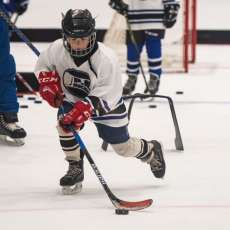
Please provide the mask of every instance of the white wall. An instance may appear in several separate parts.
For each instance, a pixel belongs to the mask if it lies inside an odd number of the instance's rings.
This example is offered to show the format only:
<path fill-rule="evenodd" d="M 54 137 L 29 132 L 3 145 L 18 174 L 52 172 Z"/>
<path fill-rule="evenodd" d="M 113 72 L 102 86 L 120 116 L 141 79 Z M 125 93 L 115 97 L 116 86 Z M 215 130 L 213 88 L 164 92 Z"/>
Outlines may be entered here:
<path fill-rule="evenodd" d="M 30 0 L 30 4 L 28 10 L 18 21 L 17 25 L 22 27 L 29 28 L 59 28 L 61 19 L 61 12 L 66 12 L 69 8 L 76 9 L 82 9 L 87 8 L 92 12 L 93 16 L 97 18 L 96 20 L 97 24 L 97 28 L 108 28 L 109 24 L 112 17 L 113 11 L 108 5 L 109 0 L 53 0 L 49 1 L 45 0 Z"/>
<path fill-rule="evenodd" d="M 113 12 L 113 11 L 108 5 L 109 0 L 54 0 L 50 1 L 44 0 L 30 0 L 30 4 L 29 9 L 18 21 L 18 26 L 26 28 L 60 28 L 61 12 L 66 12 L 67 9 L 72 8 L 88 8 L 97 18 L 97 28 L 107 28 L 109 25 Z M 198 11 L 197 19 L 198 29 L 230 29 L 230 0 L 197 0 L 198 6 L 197 5 Z"/>
<path fill-rule="evenodd" d="M 230 30 L 230 0 L 197 0 L 198 10 L 197 21 L 198 19 L 198 29 L 202 29 L 225 30 Z"/>

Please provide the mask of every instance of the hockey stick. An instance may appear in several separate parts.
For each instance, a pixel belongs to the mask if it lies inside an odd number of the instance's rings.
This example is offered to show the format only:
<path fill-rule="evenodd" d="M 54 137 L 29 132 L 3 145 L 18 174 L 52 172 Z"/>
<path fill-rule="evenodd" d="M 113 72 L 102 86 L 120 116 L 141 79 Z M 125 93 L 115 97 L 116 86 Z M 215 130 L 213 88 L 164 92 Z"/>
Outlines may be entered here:
<path fill-rule="evenodd" d="M 86 157 L 91 166 L 100 182 L 104 189 L 107 195 L 111 201 L 114 206 L 118 209 L 124 209 L 132 211 L 135 211 L 147 208 L 148 207 L 153 203 L 153 200 L 152 199 L 148 199 L 146 200 L 133 202 L 127 201 L 122 200 L 116 197 L 112 192 L 108 186 L 106 182 L 95 163 L 92 158 L 81 139 L 79 135 L 76 131 L 72 129 L 72 131 L 76 140 L 79 143 L 81 151 L 85 154 Z"/>
<path fill-rule="evenodd" d="M 11 20 L 14 25 L 15 25 L 19 17 L 18 13 L 14 13 L 11 17 Z"/>
<path fill-rule="evenodd" d="M 0 9 L 0 17 L 2 17 L 6 22 L 17 34 L 33 51 L 38 57 L 40 54 L 40 53 L 37 49 L 22 32 L 22 31 L 18 29 L 14 23 L 12 23 L 9 17 L 5 11 L 1 8 Z"/>
<path fill-rule="evenodd" d="M 19 17 L 19 15 L 17 13 L 13 13 L 15 14 L 12 14 L 10 18 L 11 22 L 15 25 Z M 13 37 L 12 36 L 13 31 L 14 33 L 13 27 L 9 32 L 9 38 Z"/>
<path fill-rule="evenodd" d="M 38 104 L 39 102 L 39 104 L 42 103 L 42 100 L 39 95 L 31 86 L 24 78 L 20 73 L 16 73 L 16 77 L 25 87 L 26 88 L 27 88 L 29 92 L 35 96 L 34 100 L 35 98 L 35 101 L 34 102 Z"/>
<path fill-rule="evenodd" d="M 38 96 L 36 92 L 29 84 L 23 77 L 20 73 L 16 73 L 16 77 L 28 90 L 28 91 L 36 96 Z"/>
<path fill-rule="evenodd" d="M 73 134 L 77 143 L 79 143 L 80 148 L 82 152 L 86 157 L 96 175 L 105 191 L 110 200 L 114 206 L 115 207 L 118 209 L 125 209 L 131 211 L 135 211 L 147 208 L 148 207 L 153 203 L 153 200 L 152 199 L 148 199 L 146 200 L 133 202 L 121 200 L 114 195 L 108 186 L 106 182 L 95 163 L 87 149 L 80 136 L 71 125 L 67 127 L 69 128 L 69 129 Z M 62 112 L 63 116 L 64 114 L 64 110 L 62 106 L 60 108 Z"/>

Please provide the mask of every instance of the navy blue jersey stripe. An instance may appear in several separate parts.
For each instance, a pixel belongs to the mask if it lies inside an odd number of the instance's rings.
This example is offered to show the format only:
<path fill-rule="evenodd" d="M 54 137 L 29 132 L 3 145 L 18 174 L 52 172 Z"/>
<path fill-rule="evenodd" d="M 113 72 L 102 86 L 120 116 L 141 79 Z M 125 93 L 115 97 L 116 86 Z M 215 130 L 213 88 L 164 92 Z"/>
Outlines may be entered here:
<path fill-rule="evenodd" d="M 139 13 L 148 12 L 152 13 L 157 12 L 164 12 L 164 10 L 162 9 L 142 9 L 140 10 L 128 10 L 128 15 L 134 13 L 138 13 L 141 12 Z"/>
<path fill-rule="evenodd" d="M 127 117 L 127 113 L 124 113 L 126 114 L 115 116 L 112 115 L 108 116 L 104 117 L 106 116 L 94 117 L 92 117 L 92 120 L 98 121 L 107 120 L 115 120 L 113 119 L 117 120 L 122 119 L 126 117 Z"/>
<path fill-rule="evenodd" d="M 145 20 L 143 21 L 129 21 L 130 24 L 142 24 L 147 23 L 145 24 L 158 23 L 162 23 L 163 20 Z"/>
<path fill-rule="evenodd" d="M 137 19 L 162 19 L 164 15 L 163 13 L 161 14 L 138 14 L 128 15 L 128 19 L 130 20 L 135 19 L 139 20 Z"/>

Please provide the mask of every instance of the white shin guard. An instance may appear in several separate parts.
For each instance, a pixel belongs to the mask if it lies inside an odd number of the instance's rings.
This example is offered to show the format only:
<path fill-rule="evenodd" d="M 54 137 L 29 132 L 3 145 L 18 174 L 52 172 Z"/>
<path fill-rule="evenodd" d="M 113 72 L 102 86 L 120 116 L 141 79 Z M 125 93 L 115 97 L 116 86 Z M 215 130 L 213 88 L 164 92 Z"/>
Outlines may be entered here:
<path fill-rule="evenodd" d="M 67 160 L 79 161 L 81 159 L 80 155 L 80 151 L 79 144 L 77 144 L 74 135 L 70 132 L 65 132 L 59 124 L 56 127 L 58 131 L 59 135 L 60 142 L 64 153 L 65 153 L 66 159 Z"/>
<path fill-rule="evenodd" d="M 140 153 L 142 150 L 142 140 L 137 138 L 131 137 L 128 141 L 123 143 L 117 144 L 111 144 L 112 147 L 116 153 L 124 157 L 135 157 L 140 154 Z"/>

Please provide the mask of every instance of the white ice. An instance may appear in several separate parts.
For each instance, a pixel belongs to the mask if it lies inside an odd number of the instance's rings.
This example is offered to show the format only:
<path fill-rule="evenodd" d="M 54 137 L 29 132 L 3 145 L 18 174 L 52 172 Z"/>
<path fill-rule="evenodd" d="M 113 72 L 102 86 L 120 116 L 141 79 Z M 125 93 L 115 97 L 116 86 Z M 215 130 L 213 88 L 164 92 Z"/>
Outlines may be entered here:
<path fill-rule="evenodd" d="M 79 229 L 90 230 L 95 229 L 99 230 L 106 229 L 114 230 L 121 229 L 144 230 L 155 229 L 192 230 L 196 229 L 203 230 L 230 230 L 230 188 L 229 179 L 230 171 L 229 167 L 230 157 L 230 93 L 229 89 L 230 83 L 229 46 L 198 46 L 197 63 L 191 66 L 190 74 L 163 74 L 159 94 L 171 96 L 174 102 L 185 150 L 181 152 L 175 150 L 174 141 L 175 134 L 169 108 L 166 102 L 160 100 L 156 100 L 157 109 L 149 109 L 147 103 L 136 103 L 133 111 L 129 128 L 132 136 L 159 140 L 164 144 L 167 170 L 164 180 L 155 179 L 151 173 L 149 166 L 134 159 L 123 158 L 119 156 L 110 148 L 107 152 L 103 152 L 100 147 L 101 143 L 93 124 L 88 122 L 80 134 L 92 156 L 111 189 L 119 198 L 133 201 L 151 198 L 155 201 L 150 208 L 142 211 L 132 212 L 127 216 L 116 216 L 113 207 L 85 158 L 85 178 L 82 193 L 72 196 L 63 196 L 60 191 L 59 178 L 63 176 L 67 168 L 62 151 L 60 147 L 56 130 L 56 110 L 48 106 L 46 102 L 35 104 L 25 98 L 20 100 L 20 104 L 28 104 L 30 109 L 20 109 L 20 123 L 28 132 L 25 145 L 21 147 L 0 146 L 0 229 L 4 230 Z M 12 52 L 15 56 L 19 71 L 32 71 L 36 56 L 27 48 L 17 44 L 13 46 Z M 139 76 L 138 91 L 143 91 L 144 87 L 143 78 Z M 183 91 L 184 95 L 176 95 L 175 91 Z M 42 51 L 42 45 L 34 44 Z"/>

